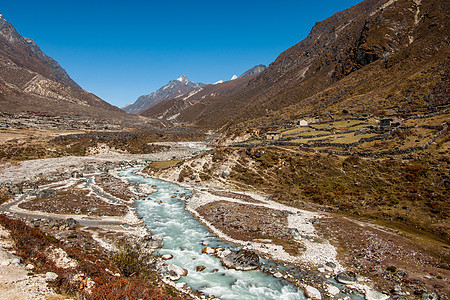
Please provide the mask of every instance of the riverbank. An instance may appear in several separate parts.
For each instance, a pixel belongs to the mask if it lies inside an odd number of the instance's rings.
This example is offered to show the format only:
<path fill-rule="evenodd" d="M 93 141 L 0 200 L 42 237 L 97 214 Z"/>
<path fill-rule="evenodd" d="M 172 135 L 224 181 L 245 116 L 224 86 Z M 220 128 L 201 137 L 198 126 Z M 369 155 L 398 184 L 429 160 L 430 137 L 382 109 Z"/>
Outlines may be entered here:
<path fill-rule="evenodd" d="M 165 152 L 142 155 L 119 154 L 112 152 L 83 157 L 67 157 L 26 161 L 3 165 L 0 175 L 2 186 L 11 197 L 9 201 L 0 206 L 1 212 L 9 217 L 4 219 L 7 224 L 10 218 L 24 220 L 31 228 L 23 230 L 36 230 L 49 237 L 50 242 L 61 243 L 70 248 L 57 247 L 59 253 L 65 257 L 74 249 L 96 258 L 93 267 L 101 261 L 113 259 L 122 244 L 137 245 L 149 253 L 161 246 L 162 242 L 158 237 L 154 237 L 141 223 L 135 212 L 134 200 L 154 192 L 154 187 L 143 185 L 129 185 L 109 171 L 139 165 L 143 166 L 150 160 L 169 159 L 174 157 L 185 158 L 194 155 L 198 150 L 183 146 Z M 88 287 L 80 283 L 77 275 L 81 272 L 75 270 L 63 271 L 51 270 L 55 274 L 49 279 L 42 279 L 39 274 L 48 270 L 55 262 L 52 250 L 40 250 L 50 263 L 45 266 L 41 266 L 25 253 L 21 253 L 22 246 L 0 249 L 11 254 L 18 250 L 22 255 L 17 259 L 17 266 L 11 264 L 9 260 L 1 259 L 0 264 L 0 273 L 4 275 L 4 283 L 15 279 L 14 274 L 26 268 L 26 261 L 34 271 L 28 270 L 21 281 L 34 285 L 49 281 L 49 293 L 58 294 L 62 291 L 58 282 L 65 282 L 64 286 L 77 286 L 70 293 L 89 293 Z M 116 269 L 112 274 L 109 270 L 102 276 L 103 280 L 97 282 L 94 275 L 83 274 L 85 281 L 94 280 L 98 287 L 108 291 L 105 285 L 116 276 L 120 276 L 121 271 Z M 168 298 L 178 295 L 187 298 L 193 297 L 194 293 L 176 292 L 176 283 L 157 283 L 163 290 L 172 289 L 164 292 Z M 20 295 L 19 284 L 16 289 L 6 286 L 0 287 L 0 295 L 5 296 L 12 294 Z M 36 289 L 30 292 L 31 298 L 38 299 L 42 298 Z M 152 264 L 156 262 L 159 267 L 163 264 L 155 257 L 151 257 Z M 119 284 L 131 284 L 124 276 Z M 10 268 L 16 268 L 17 272 L 11 275 Z M 162 281 L 161 275 L 156 275 L 157 281 Z M 71 272 L 70 278 L 64 278 Z"/>
<path fill-rule="evenodd" d="M 345 269 L 368 278 L 377 290 L 393 297 L 402 297 L 407 296 L 414 299 L 429 295 L 448 295 L 449 263 L 450 253 L 446 244 L 417 233 L 413 234 L 408 230 L 393 229 L 354 214 L 337 213 L 340 209 L 327 205 L 320 205 L 294 197 L 287 199 L 277 197 L 285 192 L 279 189 L 273 194 L 264 194 L 263 191 L 272 191 L 263 185 L 276 186 L 281 182 L 288 193 L 298 192 L 298 187 L 290 182 L 289 175 L 299 166 L 306 169 L 303 178 L 300 173 L 294 172 L 299 182 L 307 181 L 324 175 L 316 170 L 326 168 L 321 161 L 330 158 L 305 156 L 293 150 L 291 154 L 297 160 L 296 165 L 290 167 L 289 159 L 282 159 L 287 154 L 283 152 L 277 160 L 272 153 L 280 149 L 261 149 L 259 152 L 228 148 L 221 148 L 184 161 L 164 169 L 146 168 L 144 172 L 186 187 L 190 186 L 200 195 L 191 199 L 194 208 L 193 213 L 217 234 L 225 239 L 244 245 L 262 240 L 267 243 L 277 244 L 281 254 L 277 255 L 285 259 L 289 256 L 300 257 L 306 248 L 303 244 L 315 246 L 325 241 L 334 247 L 339 262 Z M 283 215 L 281 204 L 291 208 L 292 212 L 305 210 L 317 216 L 307 225 L 313 227 L 316 235 L 309 236 L 308 231 L 298 233 L 291 230 L 293 226 L 289 226 L 288 218 L 294 223 L 302 224 L 302 220 L 297 220 L 289 213 Z M 355 172 L 360 165 L 371 163 L 359 161 L 349 170 L 347 164 L 349 160 L 344 160 L 344 167 L 339 172 Z M 266 201 L 272 201 L 280 209 L 270 213 L 267 206 L 262 209 L 256 208 Z M 276 159 L 265 157 L 264 151 L 270 151 Z M 304 191 L 313 195 L 317 189 L 311 187 Z M 362 180 L 371 180 L 369 176 L 357 180 L 355 186 Z M 267 220 L 268 224 L 257 223 L 261 220 Z M 402 207 L 402 211 L 409 211 L 410 207 Z M 300 242 L 295 241 L 295 235 L 299 236 Z M 257 212 L 267 210 L 263 216 Z M 316 266 L 316 270 L 325 270 L 320 266 Z M 259 217 L 247 219 L 246 215 Z M 305 251 L 308 256 L 315 251 Z M 263 230 L 268 225 L 271 231 Z M 261 165 L 271 167 L 264 170 Z M 338 163 L 329 161 L 333 166 Z M 359 206 L 368 204 L 363 201 Z M 395 205 L 390 210 L 398 209 Z M 254 188 L 260 186 L 260 191 Z"/>
<path fill-rule="evenodd" d="M 180 175 L 188 164 L 191 170 L 204 170 L 204 163 L 212 163 L 207 154 L 189 159 L 201 150 L 189 148 L 185 145 L 178 145 L 173 149 L 159 153 L 144 155 L 133 155 L 110 153 L 86 157 L 70 157 L 22 162 L 4 166 L 0 178 L 4 181 L 8 179 L 10 188 L 21 182 L 24 193 L 31 197 L 27 207 L 21 207 L 20 202 L 26 199 L 19 196 L 0 207 L 8 213 L 23 218 L 44 219 L 30 224 L 71 245 L 78 247 L 88 247 L 110 256 L 117 241 L 135 244 L 150 236 L 137 218 L 130 196 L 139 199 L 154 191 L 154 187 L 147 185 L 132 185 L 127 189 L 114 170 L 127 168 L 138 165 L 143 167 L 151 160 L 182 159 L 182 164 L 160 172 L 154 172 L 153 176 L 179 184 L 193 191 L 194 195 L 186 201 L 186 208 L 213 232 L 218 237 L 256 252 L 269 259 L 296 266 L 285 270 L 279 269 L 267 270 L 276 277 L 284 278 L 294 284 L 325 298 L 343 292 L 359 291 L 375 299 L 381 299 L 389 294 L 397 297 L 439 293 L 447 290 L 442 284 L 449 278 L 444 268 L 438 267 L 441 263 L 399 233 L 364 221 L 351 219 L 318 210 L 294 208 L 280 203 L 254 190 L 243 192 L 243 188 L 228 178 L 230 168 L 239 161 L 227 161 L 216 174 L 209 175 L 215 180 L 202 181 L 198 173 L 189 173 L 180 180 Z M 87 199 L 86 204 L 75 202 L 70 206 L 67 201 L 53 202 L 49 209 L 39 206 L 53 198 L 36 197 L 42 190 L 55 190 L 58 197 L 62 200 Z M 332 283 L 336 275 L 347 269 L 362 275 L 370 274 L 371 282 L 359 276 L 353 276 L 347 285 L 340 284 L 337 292 Z M 60 223 L 48 220 L 49 217 L 61 221 L 72 218 L 79 224 L 75 234 Z M 172 283 L 173 286 L 182 290 L 184 285 Z M 384 294 L 374 293 L 371 284 Z M 77 195 L 71 194 L 73 190 L 85 191 Z M 92 212 L 88 207 L 97 207 Z"/>

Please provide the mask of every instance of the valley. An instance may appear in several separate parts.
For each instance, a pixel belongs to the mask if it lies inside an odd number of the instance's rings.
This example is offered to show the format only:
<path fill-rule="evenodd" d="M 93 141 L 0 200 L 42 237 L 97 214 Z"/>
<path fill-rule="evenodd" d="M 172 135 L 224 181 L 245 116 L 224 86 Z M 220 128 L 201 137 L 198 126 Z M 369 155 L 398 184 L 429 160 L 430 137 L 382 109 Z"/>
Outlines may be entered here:
<path fill-rule="evenodd" d="M 56 61 L 45 54 L 33 40 L 22 36 L 0 13 L 0 299 L 365 299 L 369 300 L 406 299 L 448 299 L 450 274 L 450 150 L 449 129 L 450 87 L 449 2 L 444 0 L 366 0 L 315 24 L 306 38 L 282 52 L 269 66 L 260 64 L 213 83 L 192 82 L 185 74 L 145 94 L 120 109 L 79 86 Z"/>

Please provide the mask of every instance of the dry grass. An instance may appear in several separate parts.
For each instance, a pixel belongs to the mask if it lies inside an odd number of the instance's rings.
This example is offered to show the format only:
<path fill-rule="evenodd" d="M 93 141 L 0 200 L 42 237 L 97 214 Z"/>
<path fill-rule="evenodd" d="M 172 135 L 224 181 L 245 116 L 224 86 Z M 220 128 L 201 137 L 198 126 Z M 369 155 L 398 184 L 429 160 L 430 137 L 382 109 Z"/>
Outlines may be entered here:
<path fill-rule="evenodd" d="M 286 130 L 288 131 L 285 131 L 281 132 L 285 135 L 287 135 L 301 133 L 309 131 L 312 131 L 311 128 L 307 127 L 297 127 L 297 128 Z"/>
<path fill-rule="evenodd" d="M 334 136 L 336 138 L 329 141 L 332 143 L 352 143 L 357 142 L 361 139 L 363 138 L 367 138 L 372 137 L 377 135 L 373 133 L 363 134 L 348 133 L 346 134 L 345 134 Z"/>
<path fill-rule="evenodd" d="M 40 142 L 47 141 L 55 137 L 64 135 L 73 134 L 79 134 L 84 133 L 84 131 L 68 130 L 48 130 L 26 129 L 15 129 L 10 128 L 6 129 L 0 129 L 0 144 L 16 139 L 17 140 L 30 142 L 31 141 Z"/>
<path fill-rule="evenodd" d="M 181 163 L 184 160 L 180 159 L 173 159 L 175 160 L 161 161 L 155 161 L 150 163 L 147 168 L 155 170 L 163 170 Z"/>

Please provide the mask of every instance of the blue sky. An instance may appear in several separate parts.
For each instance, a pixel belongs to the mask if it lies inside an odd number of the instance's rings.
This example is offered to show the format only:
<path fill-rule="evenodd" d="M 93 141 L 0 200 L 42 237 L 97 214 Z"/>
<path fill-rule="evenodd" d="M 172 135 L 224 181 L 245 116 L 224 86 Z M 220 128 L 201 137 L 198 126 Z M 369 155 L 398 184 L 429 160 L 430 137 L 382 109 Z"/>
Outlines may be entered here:
<path fill-rule="evenodd" d="M 149 93 L 185 73 L 191 81 L 211 83 L 221 80 L 229 80 L 234 74 L 238 75 L 258 64 L 270 64 L 282 52 L 305 38 L 316 21 L 322 20 L 337 12 L 357 4 L 361 0 L 269 1 L 180 1 L 176 0 L 168 1 L 49 1 L 2 1 L 0 11 L 21 35 L 34 39 L 44 52 L 59 62 L 72 78 L 86 90 L 92 92 L 108 102 L 121 107 L 136 100 L 138 96 Z"/>

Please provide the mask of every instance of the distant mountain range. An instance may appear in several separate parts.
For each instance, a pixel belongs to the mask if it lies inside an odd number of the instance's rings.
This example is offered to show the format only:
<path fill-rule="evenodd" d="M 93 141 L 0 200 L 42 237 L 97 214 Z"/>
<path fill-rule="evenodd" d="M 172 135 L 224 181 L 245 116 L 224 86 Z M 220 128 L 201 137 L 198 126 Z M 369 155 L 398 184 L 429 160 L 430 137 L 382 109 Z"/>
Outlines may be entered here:
<path fill-rule="evenodd" d="M 229 128 L 240 123 L 258 119 L 259 124 L 280 120 L 294 119 L 302 115 L 314 115 L 346 111 L 350 113 L 363 114 L 389 115 L 398 111 L 411 111 L 449 104 L 449 80 L 450 54 L 449 37 L 449 0 L 366 0 L 315 24 L 310 33 L 306 38 L 282 53 L 268 68 L 256 75 L 237 79 L 213 86 L 206 86 L 191 96 L 166 100 L 141 113 L 143 115 L 211 129 Z"/>
<path fill-rule="evenodd" d="M 79 115 L 93 117 L 110 117 L 125 116 L 124 112 L 117 107 L 111 105 L 94 95 L 85 91 L 71 79 L 64 69 L 54 60 L 42 52 L 38 46 L 33 40 L 21 36 L 11 24 L 0 13 L 0 102 L 1 112 L 15 113 L 26 112 L 44 113 L 50 115 Z"/>
<path fill-rule="evenodd" d="M 135 102 L 124 107 L 123 108 L 124 111 L 135 114 L 140 112 L 151 107 L 164 100 L 174 98 L 183 95 L 192 91 L 197 88 L 204 86 L 204 84 L 200 83 L 196 83 L 189 80 L 185 74 L 175 80 L 173 80 L 156 91 L 149 94 L 140 96 Z"/>
<path fill-rule="evenodd" d="M 245 88 L 250 80 L 255 76 L 266 69 L 266 66 L 262 65 L 258 65 L 245 72 L 240 77 L 234 76 L 228 81 L 221 80 L 215 83 L 206 85 L 193 90 L 190 92 L 184 95 L 162 101 L 146 109 L 140 113 L 142 116 L 153 117 L 175 121 L 181 112 L 210 97 L 225 97 L 236 92 L 237 91 Z"/>
<path fill-rule="evenodd" d="M 186 95 L 192 96 L 192 93 L 197 93 L 205 84 L 190 81 L 184 73 L 183 75 L 175 80 L 170 81 L 170 82 L 156 91 L 149 94 L 140 96 L 134 103 L 126 105 L 123 110 L 129 113 L 138 114 L 148 109 L 165 100 L 176 98 Z M 238 77 L 235 74 L 230 80 L 234 80 L 238 78 L 244 78 L 258 74 L 266 69 L 266 66 L 262 65 L 258 65 L 245 72 Z M 215 85 L 224 83 L 226 81 L 220 80 L 212 84 Z"/>

